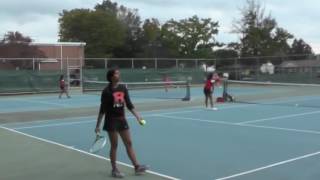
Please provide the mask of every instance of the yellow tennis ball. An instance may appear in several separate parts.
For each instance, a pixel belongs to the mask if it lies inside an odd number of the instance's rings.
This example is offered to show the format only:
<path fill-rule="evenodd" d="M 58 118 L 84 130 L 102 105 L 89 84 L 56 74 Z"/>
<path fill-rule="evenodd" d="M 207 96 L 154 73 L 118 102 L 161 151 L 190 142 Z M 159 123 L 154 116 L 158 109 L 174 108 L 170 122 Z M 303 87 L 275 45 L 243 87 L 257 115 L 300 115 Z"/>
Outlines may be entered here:
<path fill-rule="evenodd" d="M 146 124 L 146 121 L 142 119 L 142 120 L 139 121 L 139 124 L 143 126 Z"/>

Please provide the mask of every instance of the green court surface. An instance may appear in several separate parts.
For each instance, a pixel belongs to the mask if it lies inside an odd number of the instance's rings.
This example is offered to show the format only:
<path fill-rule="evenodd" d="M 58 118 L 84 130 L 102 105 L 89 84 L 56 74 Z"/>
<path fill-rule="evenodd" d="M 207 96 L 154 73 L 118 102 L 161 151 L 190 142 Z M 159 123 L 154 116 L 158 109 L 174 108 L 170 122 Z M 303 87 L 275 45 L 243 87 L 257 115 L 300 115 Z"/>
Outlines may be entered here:
<path fill-rule="evenodd" d="M 169 99 L 165 100 L 132 98 L 138 110 L 147 122 L 146 126 L 140 126 L 131 115 L 127 114 L 134 147 L 139 161 L 144 164 L 148 164 L 151 168 L 149 172 L 142 176 L 135 176 L 123 144 L 119 143 L 118 155 L 119 169 L 126 174 L 125 179 L 146 179 L 227 180 L 319 180 L 320 176 L 320 109 L 315 106 L 316 101 L 320 99 L 318 95 L 309 93 L 297 96 L 285 97 L 274 99 L 266 98 L 253 103 L 225 103 L 217 105 L 218 111 L 203 108 L 202 88 L 192 88 L 192 100 L 187 102 Z M 60 101 L 52 96 L 19 96 L 19 104 L 16 97 L 8 97 L 0 99 L 0 106 L 8 108 L 1 111 L 0 146 L 1 157 L 0 168 L 1 180 L 40 179 L 112 179 L 110 175 L 111 168 L 108 158 L 109 143 L 100 153 L 94 155 L 87 152 L 90 147 L 94 138 L 94 130 L 99 102 L 99 97 L 91 95 L 79 95 Z M 252 94 L 270 94 L 269 89 L 256 91 L 261 87 L 247 88 L 235 87 L 232 92 L 246 96 Z M 295 105 L 302 100 L 311 101 L 315 105 L 311 107 Z M 274 93 L 285 94 L 285 89 L 273 89 Z M 38 108 L 27 106 L 28 102 L 38 103 Z M 27 107 L 23 110 L 22 101 Z"/>
<path fill-rule="evenodd" d="M 108 159 L 90 154 L 84 151 L 78 150 L 56 143 L 50 142 L 11 130 L 4 128 L 0 128 L 1 145 L 0 149 L 1 155 L 1 164 L 0 172 L 2 180 L 18 180 L 25 179 L 40 180 L 45 179 L 49 180 L 66 179 L 76 179 L 81 180 L 90 179 L 94 180 L 111 179 L 110 172 L 111 170 L 109 164 Z M 126 175 L 126 179 L 149 179 L 153 180 L 168 179 L 174 179 L 153 172 L 149 172 L 140 176 L 135 175 L 132 167 L 130 167 L 124 164 L 125 165 L 121 165 L 121 169 Z"/>

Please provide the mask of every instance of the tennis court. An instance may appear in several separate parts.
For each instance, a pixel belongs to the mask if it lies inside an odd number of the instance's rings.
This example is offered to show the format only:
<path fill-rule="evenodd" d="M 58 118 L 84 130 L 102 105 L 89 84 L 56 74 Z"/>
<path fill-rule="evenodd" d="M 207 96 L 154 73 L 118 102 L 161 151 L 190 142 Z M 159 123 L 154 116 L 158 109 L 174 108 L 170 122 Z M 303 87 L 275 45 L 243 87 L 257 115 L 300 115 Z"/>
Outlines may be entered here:
<path fill-rule="evenodd" d="M 139 126 L 130 114 L 128 116 L 133 142 L 139 161 L 151 166 L 150 172 L 143 176 L 135 176 L 128 159 L 123 145 L 119 143 L 118 160 L 121 164 L 120 168 L 126 175 L 126 179 L 205 179 L 268 180 L 272 179 L 309 180 L 318 180 L 320 176 L 320 123 L 319 119 L 320 109 L 315 106 L 303 106 L 294 101 L 299 100 L 312 101 L 320 100 L 320 96 L 307 92 L 304 96 L 295 94 L 287 97 L 281 96 L 289 91 L 284 88 L 269 90 L 263 90 L 255 86 L 234 86 L 230 92 L 237 97 L 241 96 L 245 97 L 254 94 L 262 95 L 272 93 L 279 94 L 279 98 L 273 100 L 268 96 L 264 96 L 254 103 L 226 103 L 218 105 L 218 112 L 203 108 L 202 88 L 197 87 L 191 88 L 192 100 L 188 102 L 170 99 L 152 99 L 132 98 L 136 105 L 138 110 L 147 122 L 146 126 Z M 2 97 L 0 101 L 1 111 L 1 154 L 0 173 L 3 179 L 7 180 L 23 179 L 92 179 L 111 179 L 110 174 L 111 169 L 109 160 L 105 158 L 108 154 L 108 145 L 97 155 L 88 154 L 88 150 L 94 139 L 94 130 L 99 101 L 99 95 L 72 95 L 71 99 L 58 99 L 54 95 L 39 96 Z M 295 105 L 280 105 L 280 102 L 289 102 Z M 222 90 L 217 88 L 217 93 L 221 94 Z"/>

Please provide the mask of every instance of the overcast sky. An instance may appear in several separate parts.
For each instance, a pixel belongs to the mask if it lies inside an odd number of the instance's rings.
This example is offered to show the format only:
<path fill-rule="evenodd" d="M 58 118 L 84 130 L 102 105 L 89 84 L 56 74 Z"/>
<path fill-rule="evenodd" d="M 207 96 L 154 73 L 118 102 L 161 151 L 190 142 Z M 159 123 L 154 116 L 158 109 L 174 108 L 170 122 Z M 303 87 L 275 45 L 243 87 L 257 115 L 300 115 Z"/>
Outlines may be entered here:
<path fill-rule="evenodd" d="M 76 8 L 93 8 L 97 3 L 101 3 L 103 0 L 0 0 L 0 37 L 2 38 L 5 33 L 9 31 L 18 31 L 38 42 L 57 42 L 58 38 L 58 22 L 59 14 L 64 9 L 70 10 Z M 233 41 L 238 41 L 237 35 L 229 33 L 234 19 L 239 19 L 239 9 L 245 5 L 246 0 L 118 0 L 112 1 L 130 8 L 134 8 L 138 9 L 139 14 L 143 20 L 149 18 L 158 18 L 162 23 L 172 18 L 176 20 L 184 19 L 196 15 L 203 18 L 212 18 L 212 20 L 219 22 L 220 27 L 220 31 L 217 37 L 218 41 L 226 43 Z M 318 23 L 320 18 L 320 1 L 316 0 L 283 0 L 260 0 L 266 10 L 266 14 L 271 13 L 278 23 L 279 27 L 285 28 L 297 38 L 301 38 L 311 45 L 314 51 L 319 54 L 320 52 L 320 23 Z"/>

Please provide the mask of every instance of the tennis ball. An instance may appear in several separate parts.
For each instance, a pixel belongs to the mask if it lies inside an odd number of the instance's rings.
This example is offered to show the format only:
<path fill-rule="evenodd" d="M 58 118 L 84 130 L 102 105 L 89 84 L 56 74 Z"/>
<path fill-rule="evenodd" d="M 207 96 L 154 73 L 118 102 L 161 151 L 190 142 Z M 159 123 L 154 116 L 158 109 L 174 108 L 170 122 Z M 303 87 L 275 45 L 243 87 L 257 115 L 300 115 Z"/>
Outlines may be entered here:
<path fill-rule="evenodd" d="M 143 126 L 146 124 L 146 121 L 142 119 L 142 120 L 139 121 L 139 123 L 142 127 Z"/>

